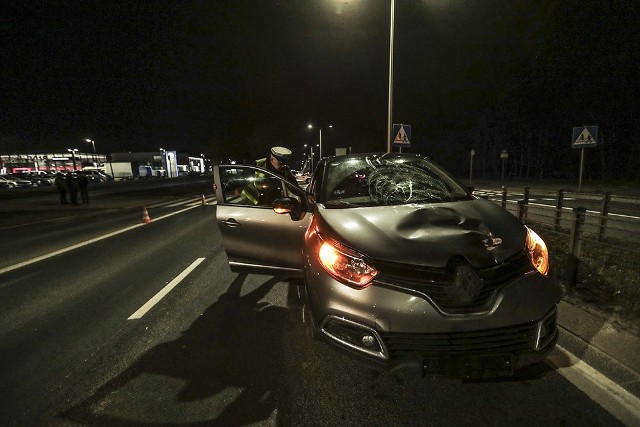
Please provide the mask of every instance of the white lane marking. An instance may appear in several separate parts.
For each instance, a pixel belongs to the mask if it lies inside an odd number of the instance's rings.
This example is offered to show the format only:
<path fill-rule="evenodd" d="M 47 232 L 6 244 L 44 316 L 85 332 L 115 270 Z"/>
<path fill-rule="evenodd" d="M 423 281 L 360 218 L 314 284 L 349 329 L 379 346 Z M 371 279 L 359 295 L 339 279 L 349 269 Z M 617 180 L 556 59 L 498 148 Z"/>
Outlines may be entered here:
<path fill-rule="evenodd" d="M 635 396 L 560 346 L 556 345 L 556 348 L 546 360 L 553 368 L 606 410 L 626 425 L 640 425 L 640 400 Z"/>
<path fill-rule="evenodd" d="M 176 286 L 192 271 L 206 258 L 197 258 L 195 261 L 175 278 L 153 297 L 129 317 L 128 320 L 140 319 L 143 316 Z"/>
<path fill-rule="evenodd" d="M 67 252 L 80 248 L 99 241 L 134 229 L 146 225 L 145 223 L 141 223 L 127 227 L 77 244 L 69 246 L 47 254 L 0 269 L 0 275 L 41 261 Z M 192 206 L 153 219 L 153 221 L 158 221 L 194 208 L 196 206 Z"/>

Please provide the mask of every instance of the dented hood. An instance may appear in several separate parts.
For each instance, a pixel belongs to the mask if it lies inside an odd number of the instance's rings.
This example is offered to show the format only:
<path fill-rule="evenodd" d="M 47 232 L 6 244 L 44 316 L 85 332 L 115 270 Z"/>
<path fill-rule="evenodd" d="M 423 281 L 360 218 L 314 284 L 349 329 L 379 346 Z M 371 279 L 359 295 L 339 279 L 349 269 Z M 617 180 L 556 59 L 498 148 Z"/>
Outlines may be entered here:
<path fill-rule="evenodd" d="M 319 205 L 316 220 L 320 232 L 331 237 L 371 258 L 385 261 L 435 267 L 445 267 L 451 257 L 464 257 L 475 267 L 489 267 L 523 250 L 526 236 L 526 227 L 510 213 L 493 203 L 483 199 L 447 203 L 331 209 Z"/>

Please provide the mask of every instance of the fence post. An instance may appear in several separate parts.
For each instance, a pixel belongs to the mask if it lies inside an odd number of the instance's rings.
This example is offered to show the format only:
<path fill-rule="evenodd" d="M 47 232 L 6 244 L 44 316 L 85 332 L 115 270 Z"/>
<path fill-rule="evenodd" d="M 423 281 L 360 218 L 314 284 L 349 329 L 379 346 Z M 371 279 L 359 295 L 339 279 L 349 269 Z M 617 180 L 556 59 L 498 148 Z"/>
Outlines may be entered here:
<path fill-rule="evenodd" d="M 530 191 L 530 187 L 526 186 L 524 189 L 524 200 L 527 205 L 529 203 Z"/>
<path fill-rule="evenodd" d="M 611 192 L 606 192 L 604 195 L 602 204 L 601 213 L 600 226 L 598 232 L 598 243 L 604 240 L 606 229 L 611 198 Z"/>
<path fill-rule="evenodd" d="M 506 208 L 507 200 L 507 188 L 506 186 L 502 186 L 502 208 Z"/>
<path fill-rule="evenodd" d="M 528 200 L 524 199 L 526 200 L 519 200 L 518 203 L 518 219 L 524 223 L 526 222 L 527 216 L 528 204 Z"/>
<path fill-rule="evenodd" d="M 577 284 L 577 278 L 582 239 L 582 231 L 585 220 L 586 207 L 578 207 L 573 209 L 575 213 L 575 220 L 572 226 L 569 244 L 569 251 L 566 269 L 566 279 L 569 285 L 575 287 Z"/>
<path fill-rule="evenodd" d="M 562 190 L 558 190 L 556 202 L 556 213 L 555 218 L 554 231 L 558 231 L 560 227 L 561 221 L 562 211 L 562 207 L 564 194 L 564 190 L 560 189 Z"/>

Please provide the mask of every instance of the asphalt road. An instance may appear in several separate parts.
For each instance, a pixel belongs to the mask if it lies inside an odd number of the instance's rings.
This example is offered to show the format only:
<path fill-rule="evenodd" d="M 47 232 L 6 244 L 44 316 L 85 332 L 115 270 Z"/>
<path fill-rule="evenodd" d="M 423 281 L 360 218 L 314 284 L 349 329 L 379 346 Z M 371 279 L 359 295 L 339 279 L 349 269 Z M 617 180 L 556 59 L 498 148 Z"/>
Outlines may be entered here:
<path fill-rule="evenodd" d="M 579 386 L 546 362 L 532 366 L 509 379 L 474 381 L 377 373 L 326 346 L 307 337 L 303 321 L 300 283 L 266 276 L 232 274 L 228 268 L 215 223 L 215 205 L 202 206 L 196 197 L 177 198 L 148 205 L 152 223 L 142 225 L 139 208 L 109 211 L 72 220 L 47 222 L 0 230 L 0 239 L 5 243 L 0 268 L 0 377 L 3 383 L 0 416 L 3 425 L 407 425 L 506 426 L 518 425 L 617 426 L 638 418 L 624 418 L 614 406 L 597 404 L 609 398 L 588 374 L 581 379 L 592 386 Z M 556 351 L 555 361 L 567 356 Z"/>

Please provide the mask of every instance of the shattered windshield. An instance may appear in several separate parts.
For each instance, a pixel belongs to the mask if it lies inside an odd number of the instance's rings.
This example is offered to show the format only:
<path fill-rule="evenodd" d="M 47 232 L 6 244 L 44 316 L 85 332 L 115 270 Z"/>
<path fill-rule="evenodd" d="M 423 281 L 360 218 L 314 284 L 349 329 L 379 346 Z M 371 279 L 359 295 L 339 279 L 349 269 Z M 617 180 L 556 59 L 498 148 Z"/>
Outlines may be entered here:
<path fill-rule="evenodd" d="M 383 155 L 358 158 L 337 159 L 327 162 L 322 200 L 327 207 L 340 208 L 367 206 L 382 206 L 421 203 L 434 203 L 468 199 L 467 191 L 438 166 L 421 156 Z"/>

